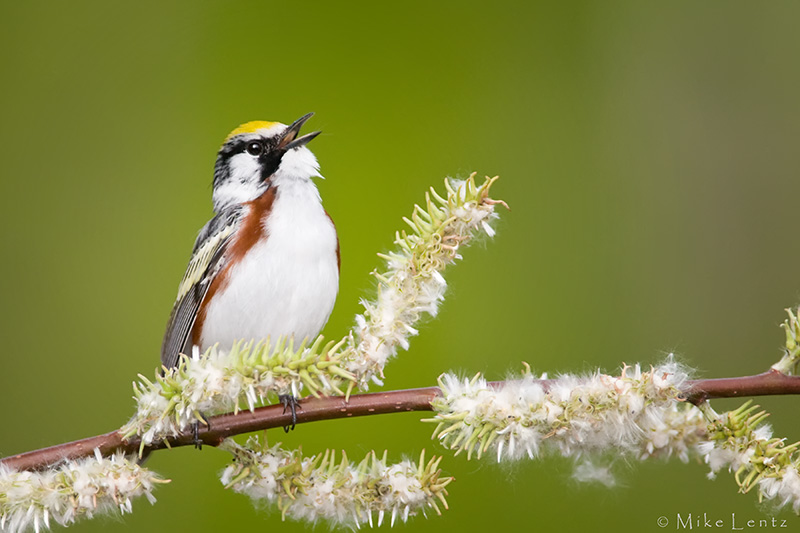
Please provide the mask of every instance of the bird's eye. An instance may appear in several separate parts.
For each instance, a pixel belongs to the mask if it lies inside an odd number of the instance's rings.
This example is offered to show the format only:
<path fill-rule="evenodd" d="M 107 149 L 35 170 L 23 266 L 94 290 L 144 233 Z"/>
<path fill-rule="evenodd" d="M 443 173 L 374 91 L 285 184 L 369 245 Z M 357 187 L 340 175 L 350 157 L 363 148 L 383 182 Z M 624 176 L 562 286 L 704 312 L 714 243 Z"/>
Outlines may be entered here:
<path fill-rule="evenodd" d="M 253 141 L 248 143 L 246 147 L 246 151 L 253 156 L 258 156 L 262 154 L 264 149 L 263 144 L 257 141 Z"/>

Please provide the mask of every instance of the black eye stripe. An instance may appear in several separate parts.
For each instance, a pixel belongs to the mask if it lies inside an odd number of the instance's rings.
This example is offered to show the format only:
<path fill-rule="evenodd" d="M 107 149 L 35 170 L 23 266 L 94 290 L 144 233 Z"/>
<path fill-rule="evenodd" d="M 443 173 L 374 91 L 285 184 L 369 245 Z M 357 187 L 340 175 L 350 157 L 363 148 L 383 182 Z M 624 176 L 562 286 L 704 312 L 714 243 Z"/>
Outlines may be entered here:
<path fill-rule="evenodd" d="M 275 150 L 277 142 L 270 139 L 258 138 L 252 138 L 248 139 L 236 139 L 222 146 L 218 154 L 221 157 L 227 160 L 237 154 L 246 153 L 248 145 L 254 142 L 261 143 L 263 149 L 262 153 L 267 153 Z"/>

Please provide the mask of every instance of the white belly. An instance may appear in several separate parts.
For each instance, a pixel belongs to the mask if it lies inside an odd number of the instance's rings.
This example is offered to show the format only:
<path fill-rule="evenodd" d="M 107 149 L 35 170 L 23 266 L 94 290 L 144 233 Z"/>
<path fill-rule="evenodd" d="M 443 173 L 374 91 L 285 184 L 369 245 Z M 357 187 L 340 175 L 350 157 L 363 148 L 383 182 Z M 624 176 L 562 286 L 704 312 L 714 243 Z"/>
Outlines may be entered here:
<path fill-rule="evenodd" d="M 201 336 L 202 350 L 218 342 L 222 349 L 228 349 L 237 340 L 260 340 L 269 336 L 274 341 L 279 336 L 293 335 L 298 342 L 307 337 L 313 340 L 325 324 L 333 308 L 338 291 L 337 238 L 335 228 L 322 207 L 315 186 L 308 188 L 296 187 L 279 188 L 272 210 L 265 223 L 268 238 L 250 249 L 237 265 L 231 269 L 226 285 L 217 293 L 209 305 Z"/>

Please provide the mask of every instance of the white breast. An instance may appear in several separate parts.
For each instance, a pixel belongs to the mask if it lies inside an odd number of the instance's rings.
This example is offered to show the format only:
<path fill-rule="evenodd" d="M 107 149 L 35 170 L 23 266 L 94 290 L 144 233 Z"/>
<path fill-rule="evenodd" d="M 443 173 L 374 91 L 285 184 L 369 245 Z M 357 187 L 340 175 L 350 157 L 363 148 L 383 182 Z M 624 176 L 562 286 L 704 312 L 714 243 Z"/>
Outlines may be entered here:
<path fill-rule="evenodd" d="M 272 209 L 263 223 L 267 234 L 266 240 L 253 246 L 230 272 L 227 284 L 215 295 L 208 308 L 201 335 L 202 350 L 218 342 L 222 348 L 228 348 L 237 340 L 259 340 L 270 336 L 273 340 L 282 335 L 293 335 L 298 342 L 306 337 L 314 338 L 325 324 L 332 310 L 338 291 L 337 238 L 335 228 L 323 209 L 317 189 L 310 180 L 293 180 L 278 187 Z"/>

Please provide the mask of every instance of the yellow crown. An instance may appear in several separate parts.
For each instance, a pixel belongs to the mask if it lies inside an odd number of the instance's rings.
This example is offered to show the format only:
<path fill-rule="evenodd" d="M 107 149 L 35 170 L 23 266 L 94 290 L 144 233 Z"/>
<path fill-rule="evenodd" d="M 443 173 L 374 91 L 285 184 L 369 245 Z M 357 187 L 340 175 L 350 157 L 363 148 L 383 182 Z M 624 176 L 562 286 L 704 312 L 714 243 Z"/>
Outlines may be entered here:
<path fill-rule="evenodd" d="M 272 127 L 280 123 L 277 122 L 260 121 L 250 121 L 239 126 L 230 133 L 226 138 L 226 142 L 234 136 L 242 134 L 253 133 L 259 130 Z"/>

